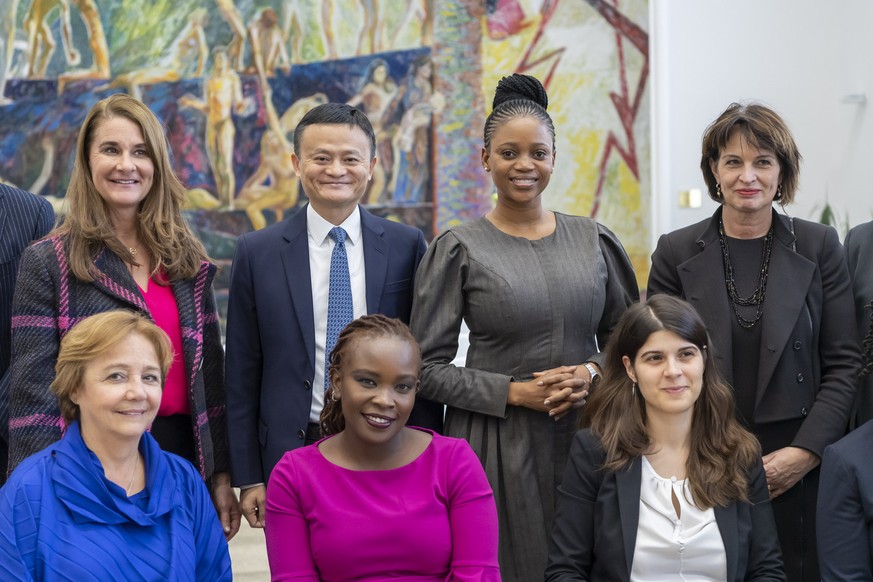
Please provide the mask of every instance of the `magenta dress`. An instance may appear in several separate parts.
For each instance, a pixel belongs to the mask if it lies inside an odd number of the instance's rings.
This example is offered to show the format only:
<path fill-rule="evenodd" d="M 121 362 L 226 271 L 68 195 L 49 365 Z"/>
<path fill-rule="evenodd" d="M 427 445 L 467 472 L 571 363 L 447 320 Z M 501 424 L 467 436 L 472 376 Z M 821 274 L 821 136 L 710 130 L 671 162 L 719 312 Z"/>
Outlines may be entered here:
<path fill-rule="evenodd" d="M 500 581 L 497 553 L 497 518 L 493 494 L 479 461 L 466 441 L 433 434 L 433 440 L 419 457 L 405 466 L 384 471 L 354 471 L 337 466 L 323 457 L 317 445 L 296 449 L 285 454 L 271 474 L 266 497 L 266 544 L 273 581 L 322 582 L 391 580 L 398 582 Z"/>

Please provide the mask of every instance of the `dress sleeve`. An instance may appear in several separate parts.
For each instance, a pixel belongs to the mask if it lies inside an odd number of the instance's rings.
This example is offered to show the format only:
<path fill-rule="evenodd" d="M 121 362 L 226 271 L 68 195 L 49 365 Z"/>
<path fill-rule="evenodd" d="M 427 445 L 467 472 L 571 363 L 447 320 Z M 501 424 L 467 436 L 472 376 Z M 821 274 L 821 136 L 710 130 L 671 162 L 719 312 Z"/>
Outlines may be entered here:
<path fill-rule="evenodd" d="M 480 462 L 467 442 L 459 439 L 445 469 L 450 486 L 448 503 L 449 521 L 453 548 L 449 575 L 446 582 L 497 582 L 501 580 L 498 562 L 498 526 L 497 513 L 493 493 Z"/>
<path fill-rule="evenodd" d="M 194 535 L 196 567 L 196 581 L 201 582 L 230 582 L 232 579 L 231 562 L 227 543 L 207 488 L 201 477 L 192 466 L 185 466 L 189 492 L 188 501 L 193 504 L 196 509 L 194 520 Z"/>
<path fill-rule="evenodd" d="M 822 283 L 821 316 L 817 355 L 820 363 L 820 382 L 815 401 L 792 443 L 793 446 L 801 447 L 821 456 L 825 447 L 841 438 L 845 433 L 851 411 L 857 392 L 857 376 L 861 366 L 860 350 L 857 340 L 856 322 L 850 278 L 843 249 L 833 228 L 826 228 L 820 254 L 816 259 L 821 273 Z"/>
<path fill-rule="evenodd" d="M 60 333 L 58 326 L 58 279 L 52 275 L 58 270 L 49 268 L 49 253 L 42 252 L 50 242 L 30 247 L 23 252 L 12 308 L 12 355 L 9 420 L 10 435 L 8 469 L 10 473 L 24 459 L 61 438 L 62 421 L 56 398 L 50 390 L 59 349 Z"/>
<path fill-rule="evenodd" d="M 816 529 L 822 581 L 860 582 L 873 580 L 873 559 L 871 555 L 870 536 L 868 529 L 868 513 L 863 504 L 864 495 L 861 488 L 870 488 L 870 482 L 860 482 L 852 463 L 836 447 L 827 447 L 824 452 L 821 468 L 817 508 Z"/>
<path fill-rule="evenodd" d="M 308 524 L 301 505 L 296 484 L 299 483 L 293 462 L 287 453 L 276 466 L 271 474 L 267 489 L 266 501 L 265 531 L 267 554 L 273 582 L 319 582 L 319 577 L 312 556 Z"/>
<path fill-rule="evenodd" d="M 546 582 L 569 582 L 590 580 L 595 538 L 595 506 L 603 475 L 591 454 L 593 450 L 599 450 L 599 443 L 586 431 L 581 431 L 576 434 L 572 443 L 568 462 L 558 491 L 557 504 L 545 576 Z"/>
<path fill-rule="evenodd" d="M 219 319 L 215 302 L 214 290 L 210 288 L 205 294 L 204 303 L 203 372 L 204 390 L 210 434 L 212 441 L 215 473 L 230 472 L 230 465 L 228 443 L 228 426 L 226 412 L 226 387 L 224 375 L 224 350 L 221 343 L 221 333 Z"/>
<path fill-rule="evenodd" d="M 769 496 L 766 478 L 761 459 L 757 459 L 755 465 L 749 475 L 749 489 L 748 494 L 751 505 L 751 520 L 748 567 L 744 580 L 759 582 L 784 582 L 785 578 L 775 521 Z"/>
<path fill-rule="evenodd" d="M 238 241 L 232 266 L 227 319 L 226 390 L 230 456 L 233 484 L 237 486 L 250 485 L 265 482 L 258 436 L 258 425 L 262 367 L 262 352 L 246 237 L 241 237 Z"/>
<path fill-rule="evenodd" d="M 36 554 L 37 534 L 38 527 L 36 519 L 31 509 L 31 505 L 24 495 L 24 489 L 17 484 L 11 482 L 0 489 L 0 580 L 17 580 L 29 582 L 33 582 L 33 560 Z"/>
<path fill-rule="evenodd" d="M 422 349 L 423 366 L 421 380 L 421 393 L 424 398 L 460 409 L 497 417 L 505 417 L 511 376 L 464 367 L 457 367 L 451 363 L 457 354 L 458 339 L 465 308 L 465 288 L 470 266 L 466 249 L 450 230 L 435 240 L 423 257 L 416 276 L 413 306 L 410 326 Z"/>
<path fill-rule="evenodd" d="M 624 312 L 630 305 L 639 301 L 639 286 L 633 266 L 622 245 L 613 232 L 604 226 L 598 224 L 600 250 L 606 264 L 608 277 L 605 292 L 605 301 L 603 314 L 598 325 L 597 334 L 598 345 L 602 352 L 610 336 L 613 329 Z M 601 364 L 599 355 L 593 355 L 589 359 Z"/>

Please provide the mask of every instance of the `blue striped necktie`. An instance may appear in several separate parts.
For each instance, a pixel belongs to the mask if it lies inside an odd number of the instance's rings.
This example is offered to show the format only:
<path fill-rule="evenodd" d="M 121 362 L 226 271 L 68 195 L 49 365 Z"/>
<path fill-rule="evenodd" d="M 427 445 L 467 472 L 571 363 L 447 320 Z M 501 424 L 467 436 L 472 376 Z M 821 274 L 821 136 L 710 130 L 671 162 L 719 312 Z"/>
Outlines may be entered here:
<path fill-rule="evenodd" d="M 345 242 L 347 234 L 342 227 L 333 227 L 328 234 L 335 242 L 331 258 L 329 281 L 326 342 L 325 347 L 325 366 L 324 389 L 327 390 L 329 386 L 329 371 L 330 355 L 336 343 L 340 332 L 353 318 L 353 303 Z"/>

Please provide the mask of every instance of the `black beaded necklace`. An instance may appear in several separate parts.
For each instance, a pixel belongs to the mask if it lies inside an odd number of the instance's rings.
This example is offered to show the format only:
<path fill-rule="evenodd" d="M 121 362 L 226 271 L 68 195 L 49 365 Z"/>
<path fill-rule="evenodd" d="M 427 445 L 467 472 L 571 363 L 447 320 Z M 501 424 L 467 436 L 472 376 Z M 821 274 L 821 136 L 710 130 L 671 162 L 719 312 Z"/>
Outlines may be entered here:
<path fill-rule="evenodd" d="M 719 239 L 722 251 L 726 285 L 727 291 L 739 324 L 746 329 L 752 329 L 761 318 L 763 314 L 763 306 L 766 293 L 767 282 L 774 230 L 772 222 L 768 232 L 764 239 L 762 259 L 757 287 L 749 297 L 742 299 L 736 288 L 727 240 L 724 230 L 723 221 L 719 218 Z M 740 306 L 746 307 L 755 306 L 755 314 L 754 319 L 747 318 L 738 310 Z"/>

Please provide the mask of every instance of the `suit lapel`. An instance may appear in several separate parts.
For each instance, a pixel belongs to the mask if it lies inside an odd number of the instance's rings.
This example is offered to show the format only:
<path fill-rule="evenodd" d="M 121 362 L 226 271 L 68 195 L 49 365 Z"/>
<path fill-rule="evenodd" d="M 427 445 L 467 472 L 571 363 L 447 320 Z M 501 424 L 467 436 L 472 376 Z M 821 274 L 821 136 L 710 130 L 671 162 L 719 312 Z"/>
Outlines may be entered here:
<path fill-rule="evenodd" d="M 632 569 L 633 557 L 639 521 L 639 512 L 641 481 L 641 458 L 637 457 L 627 469 L 616 473 L 616 485 L 617 489 L 622 532 L 628 580 Z"/>
<path fill-rule="evenodd" d="M 315 338 L 313 304 L 306 215 L 305 207 L 293 215 L 288 221 L 283 236 L 286 243 L 280 252 L 285 274 L 285 279 L 291 295 L 291 301 L 305 346 L 310 365 L 314 367 L 315 349 Z"/>
<path fill-rule="evenodd" d="M 773 211 L 774 239 L 770 262 L 766 294 L 763 308 L 762 329 L 756 398 L 758 404 L 772 376 L 784 349 L 799 317 L 803 317 L 807 292 L 811 283 L 815 270 L 815 264 L 793 250 L 790 246 L 795 242 L 795 237 L 784 224 L 785 219 Z"/>
<path fill-rule="evenodd" d="M 724 546 L 727 569 L 727 580 L 731 581 L 736 579 L 738 554 L 738 541 L 737 534 L 738 530 L 737 519 L 737 506 L 735 502 L 731 502 L 727 507 L 714 506 L 714 513 Z"/>
<path fill-rule="evenodd" d="M 388 265 L 388 244 L 383 238 L 384 228 L 375 217 L 364 209 L 360 208 L 365 269 L 366 287 L 367 313 L 380 313 L 382 292 L 384 290 Z"/>
<path fill-rule="evenodd" d="M 699 252 L 691 258 L 679 265 L 677 269 L 685 295 L 685 299 L 693 305 L 707 324 L 707 330 L 713 343 L 714 354 L 720 370 L 729 382 L 732 382 L 732 354 L 731 319 L 734 315 L 726 295 L 723 257 L 718 237 L 718 225 L 719 211 L 698 236 L 696 242 Z M 715 298 L 726 297 L 723 301 Z"/>

